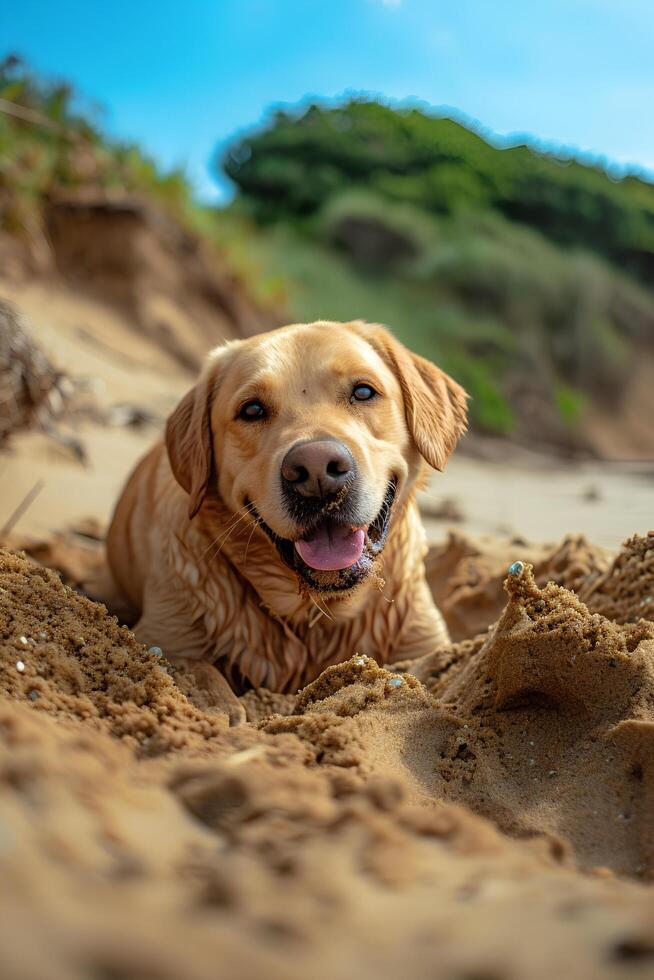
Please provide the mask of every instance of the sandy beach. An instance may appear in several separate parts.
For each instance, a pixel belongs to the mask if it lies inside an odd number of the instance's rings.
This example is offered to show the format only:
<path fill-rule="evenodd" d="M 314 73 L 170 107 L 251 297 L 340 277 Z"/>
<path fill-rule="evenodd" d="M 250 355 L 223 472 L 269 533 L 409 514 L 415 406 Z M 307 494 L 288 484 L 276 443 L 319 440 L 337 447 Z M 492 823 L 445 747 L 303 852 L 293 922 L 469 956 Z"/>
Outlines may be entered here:
<path fill-rule="evenodd" d="M 118 315 L 62 289 L 13 286 L 5 291 L 30 314 L 39 343 L 85 385 L 93 408 L 62 422 L 57 432 L 17 432 L 0 461 L 1 521 L 13 523 L 7 544 L 28 548 L 32 558 L 0 551 L 0 873 L 7 884 L 0 898 L 0 971 L 4 978 L 202 980 L 214 977 L 341 977 L 546 978 L 556 975 L 601 978 L 646 975 L 654 955 L 651 882 L 654 871 L 651 811 L 654 715 L 654 546 L 650 526 L 654 470 L 645 463 L 569 462 L 502 444 L 470 441 L 420 498 L 430 542 L 429 581 L 455 642 L 419 660 L 384 670 L 363 655 L 331 668 L 296 696 L 253 690 L 242 697 L 249 723 L 231 730 L 189 678 L 140 645 L 103 607 L 69 588 L 49 566 L 78 588 L 103 565 L 102 536 L 128 470 L 158 436 L 164 419 L 193 378 Z M 15 513 L 35 485 L 40 491 L 23 514 Z M 80 460 L 68 436 L 84 448 Z"/>

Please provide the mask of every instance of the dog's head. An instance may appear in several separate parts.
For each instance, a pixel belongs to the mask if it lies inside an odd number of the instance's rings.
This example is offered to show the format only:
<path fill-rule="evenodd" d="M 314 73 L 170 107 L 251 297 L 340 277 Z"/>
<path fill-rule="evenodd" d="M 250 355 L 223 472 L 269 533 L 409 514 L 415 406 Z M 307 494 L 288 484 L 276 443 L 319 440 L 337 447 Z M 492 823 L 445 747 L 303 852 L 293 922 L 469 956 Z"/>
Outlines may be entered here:
<path fill-rule="evenodd" d="M 230 510 L 257 521 L 285 562 L 312 591 L 331 594 L 349 592 L 367 577 L 384 546 L 394 513 L 414 484 L 424 462 L 441 470 L 466 426 L 466 394 L 462 388 L 435 365 L 410 352 L 381 327 L 360 322 L 346 324 L 323 322 L 282 328 L 251 339 L 231 343 L 213 353 L 199 383 L 190 391 L 167 421 L 166 441 L 173 474 L 189 495 L 189 518 L 197 513 L 208 494 L 217 492 Z"/>

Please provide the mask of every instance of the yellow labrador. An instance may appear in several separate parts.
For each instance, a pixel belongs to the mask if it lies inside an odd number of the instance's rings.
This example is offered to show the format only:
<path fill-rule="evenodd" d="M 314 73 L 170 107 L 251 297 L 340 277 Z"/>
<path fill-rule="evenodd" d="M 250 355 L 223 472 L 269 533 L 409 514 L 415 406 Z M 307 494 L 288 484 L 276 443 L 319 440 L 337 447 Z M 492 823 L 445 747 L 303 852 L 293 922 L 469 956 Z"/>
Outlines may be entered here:
<path fill-rule="evenodd" d="M 425 539 L 414 496 L 427 465 L 441 470 L 466 426 L 466 393 L 437 366 L 408 351 L 383 327 L 362 323 L 316 322 L 285 327 L 250 339 L 231 342 L 211 353 L 197 385 L 187 394 L 168 420 L 165 441 L 155 446 L 131 476 L 116 509 L 108 539 L 109 560 L 116 581 L 140 618 L 135 633 L 146 643 L 159 645 L 170 660 L 193 664 L 214 703 L 236 719 L 242 712 L 233 691 L 262 686 L 278 692 L 294 691 L 314 679 L 324 668 L 360 652 L 382 663 L 423 655 L 448 639 L 444 622 L 432 599 L 424 576 Z"/>

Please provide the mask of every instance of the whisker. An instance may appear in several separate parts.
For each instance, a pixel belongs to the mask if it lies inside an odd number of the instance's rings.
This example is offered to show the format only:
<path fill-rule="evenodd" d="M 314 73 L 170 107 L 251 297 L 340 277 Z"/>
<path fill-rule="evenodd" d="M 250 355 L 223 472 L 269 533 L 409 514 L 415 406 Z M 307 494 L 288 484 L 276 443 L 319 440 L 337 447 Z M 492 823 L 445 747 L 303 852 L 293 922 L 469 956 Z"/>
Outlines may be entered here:
<path fill-rule="evenodd" d="M 247 516 L 254 505 L 250 503 L 237 512 L 228 523 L 227 527 L 222 529 L 220 533 L 213 539 L 201 557 L 204 558 L 209 550 L 221 541 L 221 548 L 238 526 Z M 212 561 L 216 556 L 217 552 L 212 555 Z"/>
<path fill-rule="evenodd" d="M 242 522 L 249 515 L 243 515 L 236 525 L 232 526 L 228 533 L 224 535 L 217 550 L 212 554 L 211 560 L 214 560 L 222 550 L 237 529 Z M 239 536 L 246 527 L 241 527 L 238 532 Z"/>
<path fill-rule="evenodd" d="M 253 506 L 252 504 L 247 504 L 233 515 L 232 519 L 231 519 L 218 537 L 219 538 L 224 534 L 229 532 L 233 527 L 238 525 L 243 519 L 249 513 Z"/>
<path fill-rule="evenodd" d="M 309 624 L 309 628 L 312 628 L 318 621 L 321 617 L 325 615 L 325 611 L 321 608 L 311 594 L 309 592 L 309 597 L 311 601 L 316 608 L 318 612 L 318 616 L 315 616 L 313 620 Z"/>
<path fill-rule="evenodd" d="M 246 545 L 244 557 L 244 568 L 246 567 L 247 561 L 247 557 L 249 548 L 254 532 L 258 526 L 262 523 L 262 519 L 258 516 L 253 524 Z"/>
<path fill-rule="evenodd" d="M 220 539 L 223 533 L 224 534 L 226 529 L 223 527 L 218 534 L 212 539 L 210 543 L 202 554 L 201 553 L 200 559 L 204 558 L 206 554 Z M 236 521 L 237 521 L 242 512 L 243 508 L 230 518 L 227 526 L 227 530 Z"/>
<path fill-rule="evenodd" d="M 336 621 L 335 619 L 329 612 L 323 601 L 323 605 L 322 610 L 321 610 L 326 617 L 327 618 L 333 623 L 337 622 Z"/>

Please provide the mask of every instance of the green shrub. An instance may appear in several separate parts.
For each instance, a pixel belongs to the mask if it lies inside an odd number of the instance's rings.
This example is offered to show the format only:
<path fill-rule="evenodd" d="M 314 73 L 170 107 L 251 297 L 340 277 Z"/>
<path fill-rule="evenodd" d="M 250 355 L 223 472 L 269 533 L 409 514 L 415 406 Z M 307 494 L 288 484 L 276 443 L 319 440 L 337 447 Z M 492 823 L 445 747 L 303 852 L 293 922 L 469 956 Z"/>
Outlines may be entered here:
<path fill-rule="evenodd" d="M 361 268 L 382 272 L 419 267 L 434 247 L 435 226 L 424 213 L 410 206 L 390 203 L 374 193 L 356 190 L 343 193 L 330 198 L 318 217 L 317 232 L 322 240 L 342 250 Z"/>
<path fill-rule="evenodd" d="M 567 427 L 574 428 L 578 424 L 583 410 L 587 402 L 585 395 L 571 387 L 560 382 L 554 389 L 554 396 L 557 408 L 561 418 Z"/>
<path fill-rule="evenodd" d="M 278 112 L 269 125 L 238 140 L 221 160 L 223 168 L 254 207 L 256 213 L 267 220 L 315 214 L 333 195 L 356 188 L 371 189 L 394 201 L 410 203 L 434 214 L 456 214 L 462 211 L 495 210 L 513 221 L 531 226 L 558 243 L 602 253 L 643 278 L 650 278 L 654 267 L 654 186 L 633 176 L 616 182 L 599 167 L 535 151 L 525 146 L 497 150 L 471 129 L 450 120 L 416 109 L 395 109 L 375 102 L 357 99 L 337 108 L 311 107 L 294 112 Z"/>

